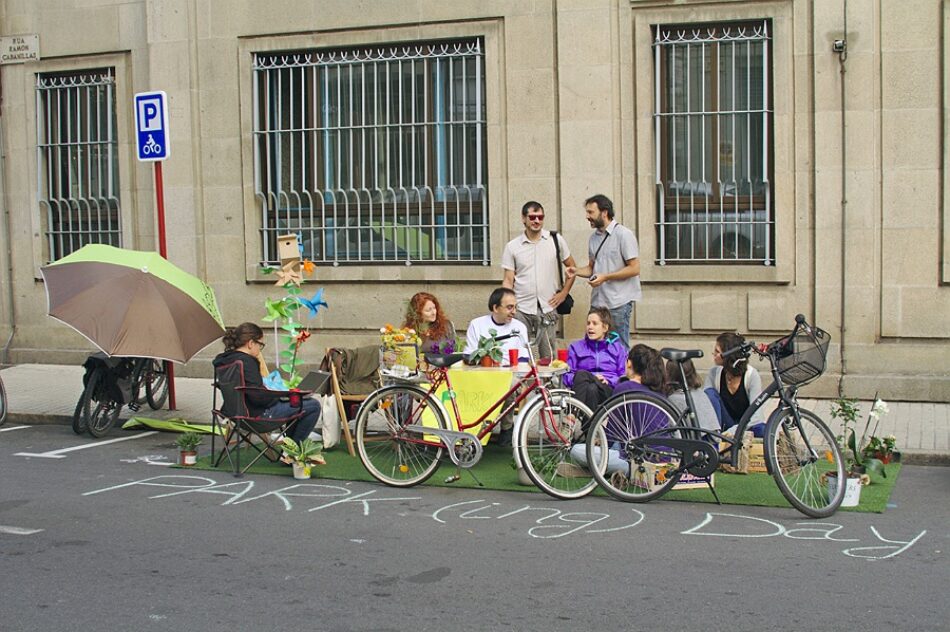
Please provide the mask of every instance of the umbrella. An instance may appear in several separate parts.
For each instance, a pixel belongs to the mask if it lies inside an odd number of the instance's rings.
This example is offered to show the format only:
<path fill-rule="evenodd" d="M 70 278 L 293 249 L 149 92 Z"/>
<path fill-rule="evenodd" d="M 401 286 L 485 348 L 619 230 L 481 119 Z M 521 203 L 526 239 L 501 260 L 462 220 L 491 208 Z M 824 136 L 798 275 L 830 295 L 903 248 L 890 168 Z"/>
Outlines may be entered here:
<path fill-rule="evenodd" d="M 207 284 L 170 263 L 155 252 L 127 250 L 99 244 L 91 244 L 41 269 L 45 279 L 49 315 L 72 327 L 109 355 L 156 358 L 185 363 L 203 348 L 223 335 L 224 329 L 213 291 Z"/>

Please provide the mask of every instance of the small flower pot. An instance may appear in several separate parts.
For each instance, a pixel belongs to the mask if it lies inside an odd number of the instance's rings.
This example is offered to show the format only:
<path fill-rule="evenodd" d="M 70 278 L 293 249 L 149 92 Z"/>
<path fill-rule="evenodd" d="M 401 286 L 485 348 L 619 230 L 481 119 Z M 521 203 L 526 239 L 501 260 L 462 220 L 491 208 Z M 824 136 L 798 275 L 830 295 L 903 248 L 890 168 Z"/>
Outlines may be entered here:
<path fill-rule="evenodd" d="M 293 475 L 295 479 L 302 480 L 306 480 L 311 478 L 311 465 L 297 462 L 294 462 L 292 466 L 293 470 Z"/>
<path fill-rule="evenodd" d="M 480 366 L 485 367 L 491 367 L 498 366 L 499 363 L 497 363 L 489 356 L 484 356 L 480 361 Z"/>
<path fill-rule="evenodd" d="M 180 450 L 180 456 L 179 465 L 186 466 L 192 466 L 196 464 L 197 458 L 197 451 L 191 450 Z"/>
<path fill-rule="evenodd" d="M 518 483 L 523 486 L 534 486 L 534 483 L 528 475 L 524 468 L 517 468 Z"/>

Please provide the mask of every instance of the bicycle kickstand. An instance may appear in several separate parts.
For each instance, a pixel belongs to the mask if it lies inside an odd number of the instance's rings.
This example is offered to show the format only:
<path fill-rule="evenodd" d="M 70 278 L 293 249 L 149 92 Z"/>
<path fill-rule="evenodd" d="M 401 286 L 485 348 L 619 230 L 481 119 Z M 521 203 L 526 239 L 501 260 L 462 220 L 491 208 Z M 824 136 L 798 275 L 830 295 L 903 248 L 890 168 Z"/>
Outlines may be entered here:
<path fill-rule="evenodd" d="M 456 481 L 460 480 L 462 468 L 457 465 L 455 474 L 446 478 L 444 482 L 447 484 L 456 482 Z M 474 474 L 469 468 L 467 471 L 472 477 L 478 485 L 480 487 L 484 487 L 484 485 Z"/>
<path fill-rule="evenodd" d="M 706 478 L 706 483 L 708 487 L 712 493 L 718 505 L 723 505 L 713 485 L 711 477 Z"/>

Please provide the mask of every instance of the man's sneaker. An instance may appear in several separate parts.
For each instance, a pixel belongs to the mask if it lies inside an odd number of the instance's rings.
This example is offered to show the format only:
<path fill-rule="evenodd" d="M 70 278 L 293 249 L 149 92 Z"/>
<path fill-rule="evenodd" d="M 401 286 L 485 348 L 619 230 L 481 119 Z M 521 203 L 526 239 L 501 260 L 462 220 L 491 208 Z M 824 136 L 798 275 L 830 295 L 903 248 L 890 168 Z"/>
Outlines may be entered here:
<path fill-rule="evenodd" d="M 556 470 L 556 474 L 564 478 L 590 478 L 592 475 L 587 469 L 576 464 L 564 461 L 558 464 Z"/>

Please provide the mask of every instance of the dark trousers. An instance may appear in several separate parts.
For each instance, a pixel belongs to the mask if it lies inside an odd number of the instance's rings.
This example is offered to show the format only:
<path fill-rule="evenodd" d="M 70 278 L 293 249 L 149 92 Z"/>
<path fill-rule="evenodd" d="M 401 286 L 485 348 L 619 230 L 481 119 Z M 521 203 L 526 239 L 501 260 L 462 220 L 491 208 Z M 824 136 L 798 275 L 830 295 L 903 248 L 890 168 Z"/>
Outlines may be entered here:
<path fill-rule="evenodd" d="M 320 401 L 310 397 L 303 397 L 302 401 L 303 415 L 294 426 L 288 435 L 298 443 L 304 439 L 312 432 L 320 416 Z M 284 418 L 296 413 L 298 409 L 287 402 L 280 401 L 273 404 L 264 411 L 263 416 L 271 418 Z"/>
<path fill-rule="evenodd" d="M 574 391 L 575 397 L 581 401 L 594 411 L 612 395 L 612 386 L 601 381 L 591 373 L 585 370 L 580 370 L 575 373 L 572 390 Z M 587 428 L 586 426 L 582 428 L 586 435 Z M 589 421 L 585 425 L 589 425 Z"/>

